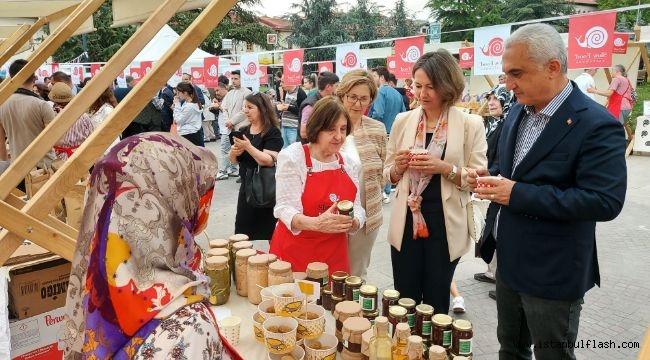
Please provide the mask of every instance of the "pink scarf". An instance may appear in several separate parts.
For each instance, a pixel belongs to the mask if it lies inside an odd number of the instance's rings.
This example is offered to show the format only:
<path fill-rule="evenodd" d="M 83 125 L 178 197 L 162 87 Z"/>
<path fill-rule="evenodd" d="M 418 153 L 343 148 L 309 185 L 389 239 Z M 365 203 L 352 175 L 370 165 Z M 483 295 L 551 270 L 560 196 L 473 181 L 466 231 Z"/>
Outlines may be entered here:
<path fill-rule="evenodd" d="M 414 169 L 409 169 L 410 173 L 409 188 L 409 194 L 407 203 L 412 213 L 413 221 L 413 240 L 420 238 L 425 239 L 429 237 L 428 229 L 424 218 L 421 212 L 422 193 L 429 183 L 431 179 L 432 175 L 427 175 Z M 446 114 L 442 112 L 434 130 L 432 139 L 427 148 L 429 154 L 439 159 L 441 158 L 447 141 L 447 127 L 448 123 Z M 414 145 L 412 149 L 424 149 L 426 140 L 426 116 L 423 110 L 419 121 Z"/>

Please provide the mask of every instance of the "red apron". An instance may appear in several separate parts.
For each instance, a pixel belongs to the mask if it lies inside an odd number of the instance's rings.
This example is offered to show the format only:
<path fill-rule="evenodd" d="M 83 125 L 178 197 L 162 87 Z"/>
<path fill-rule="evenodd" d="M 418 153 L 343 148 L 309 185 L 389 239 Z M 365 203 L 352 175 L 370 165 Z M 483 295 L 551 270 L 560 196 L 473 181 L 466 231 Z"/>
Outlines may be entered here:
<path fill-rule="evenodd" d="M 616 90 L 614 90 L 608 101 L 607 108 L 610 112 L 616 119 L 617 120 L 619 120 L 621 111 L 622 101 L 624 97 L 624 94 L 627 93 L 627 88 L 623 95 L 619 94 L 618 94 Z M 631 85 L 628 79 L 628 89 Z"/>
<path fill-rule="evenodd" d="M 283 260 L 291 263 L 293 271 L 305 271 L 308 264 L 312 262 L 323 262 L 328 264 L 330 274 L 335 271 L 345 271 L 349 273 L 349 265 L 347 237 L 347 233 L 330 234 L 313 231 L 301 231 L 298 235 L 294 235 L 281 220 L 278 224 L 271 239 L 270 252 Z M 326 211 L 335 201 L 348 200 L 354 202 L 357 191 L 355 184 L 344 169 L 342 155 L 338 154 L 340 168 L 335 170 L 328 170 L 320 172 L 312 172 L 312 163 L 308 145 L 303 145 L 308 172 L 304 189 L 301 198 L 304 215 L 314 217 Z"/>

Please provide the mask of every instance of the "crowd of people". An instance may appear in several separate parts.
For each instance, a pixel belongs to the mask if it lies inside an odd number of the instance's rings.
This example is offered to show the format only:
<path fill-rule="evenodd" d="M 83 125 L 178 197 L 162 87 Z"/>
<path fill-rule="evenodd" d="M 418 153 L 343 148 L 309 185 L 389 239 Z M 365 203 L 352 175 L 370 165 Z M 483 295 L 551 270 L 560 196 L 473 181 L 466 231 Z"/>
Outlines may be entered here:
<path fill-rule="evenodd" d="M 366 278 L 372 249 L 383 222 L 383 203 L 393 202 L 387 226 L 394 285 L 401 295 L 433 306 L 435 313 L 449 313 L 451 290 L 453 311 L 465 311 L 452 278 L 459 260 L 478 240 L 476 254 L 489 263 L 488 272 L 475 274 L 476 280 L 496 283 L 496 290 L 489 295 L 497 300 L 500 358 L 535 359 L 575 359 L 573 348 L 521 346 L 542 341 L 575 342 L 585 292 L 600 283 L 595 237 L 595 222 L 614 219 L 622 209 L 626 188 L 623 123 L 631 107 L 631 85 L 622 66 L 614 66 L 614 78 L 608 90 L 597 90 L 587 77 L 594 73 L 587 70 L 576 83 L 567 78 L 567 51 L 557 30 L 545 24 L 523 25 L 506 40 L 500 83 L 485 94 L 484 116 L 466 113 L 454 105 L 463 97 L 465 79 L 456 59 L 444 49 L 423 54 L 413 66 L 412 76 L 402 89 L 385 67 L 347 72 L 341 79 L 330 71 L 304 77 L 302 86 L 288 85 L 279 73 L 277 87 L 262 93 L 242 87 L 238 70 L 221 79 L 212 99 L 187 76 L 175 87 L 167 85 L 153 99 L 94 168 L 89 187 L 88 201 L 75 257 L 68 301 L 67 351 L 112 357 L 128 348 L 142 358 L 144 350 L 168 349 L 192 334 L 190 327 L 179 327 L 173 341 L 164 340 L 165 322 L 192 317 L 196 328 L 214 328 L 205 306 L 207 279 L 199 270 L 200 253 L 193 238 L 205 225 L 215 182 L 236 177 L 240 183 L 234 229 L 254 240 L 270 240 L 270 252 L 291 263 L 294 271 L 303 271 L 313 260 L 328 263 L 330 272 L 340 270 Z M 0 136 L 6 137 L 12 157 L 18 156 L 78 91 L 67 78 L 55 73 L 51 86 L 37 86 L 34 75 L 0 107 Z M 70 155 L 133 88 L 131 78 L 126 89 L 106 90 L 38 165 Z M 262 205 L 251 201 L 252 179 L 263 168 L 275 168 L 275 203 Z M 154 308 L 138 301 L 136 311 L 122 312 L 120 305 L 133 302 L 132 292 L 119 290 L 132 285 L 142 292 L 164 290 L 173 296 Z M 484 231 L 472 239 L 467 213 L 473 196 L 490 202 Z M 215 332 L 202 332 L 201 347 L 187 350 L 188 355 L 217 351 L 235 357 Z M 101 328 L 113 340 L 96 348 L 87 345 Z M 104 273 L 93 266 L 107 256 L 118 257 Z M 144 195 L 157 205 L 131 213 Z M 610 97 L 608 109 L 595 103 L 590 93 Z M 203 148 L 205 142 L 219 139 L 218 156 Z M 147 164 L 151 171 L 132 171 L 129 163 Z M 13 77 L 27 62 L 18 60 L 9 69 Z M 145 282 L 141 277 L 152 264 L 147 259 L 159 263 Z M 160 174 L 158 169 L 175 169 L 174 176 Z M 0 146 L 0 160 L 7 160 L 6 150 Z M 165 236 L 160 236 L 154 220 L 159 222 Z M 144 151 L 124 151 L 134 146 Z M 119 166 L 120 176 L 110 175 Z"/>

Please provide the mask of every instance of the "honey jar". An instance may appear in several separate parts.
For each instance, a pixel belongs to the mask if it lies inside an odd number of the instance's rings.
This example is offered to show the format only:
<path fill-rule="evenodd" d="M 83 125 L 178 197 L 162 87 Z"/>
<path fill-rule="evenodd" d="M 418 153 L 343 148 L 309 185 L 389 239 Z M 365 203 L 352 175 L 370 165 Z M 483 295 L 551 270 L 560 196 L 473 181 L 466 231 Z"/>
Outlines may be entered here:
<path fill-rule="evenodd" d="M 457 356 L 457 355 L 462 356 L 471 357 L 473 348 L 472 346 L 473 332 L 472 326 L 470 322 L 466 320 L 458 319 L 453 322 L 452 327 L 452 343 L 451 354 Z"/>
<path fill-rule="evenodd" d="M 397 290 L 387 289 L 383 291 L 382 298 L 382 311 L 381 315 L 388 317 L 389 311 L 390 306 L 398 305 L 399 298 L 400 294 Z"/>

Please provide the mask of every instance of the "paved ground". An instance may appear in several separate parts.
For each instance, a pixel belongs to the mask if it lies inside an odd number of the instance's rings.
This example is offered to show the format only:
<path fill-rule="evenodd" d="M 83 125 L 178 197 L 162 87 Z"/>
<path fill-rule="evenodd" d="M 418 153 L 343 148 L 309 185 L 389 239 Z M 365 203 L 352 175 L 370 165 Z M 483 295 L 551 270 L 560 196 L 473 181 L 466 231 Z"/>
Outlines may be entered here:
<path fill-rule="evenodd" d="M 650 260 L 650 157 L 631 156 L 628 160 L 628 191 L 625 206 L 621 215 L 615 221 L 599 224 L 597 228 L 598 252 L 601 270 L 602 287 L 592 289 L 586 296 L 581 318 L 578 340 L 584 340 L 585 347 L 590 339 L 589 348 L 576 349 L 577 358 L 593 360 L 635 359 L 639 351 L 639 345 L 634 349 L 623 348 L 625 342 L 641 343 L 650 322 Z M 496 337 L 496 303 L 488 297 L 488 291 L 493 289 L 493 285 L 478 282 L 473 279 L 473 273 L 486 270 L 486 266 L 481 260 L 469 255 L 462 258 L 455 275 L 459 290 L 466 300 L 467 313 L 461 317 L 471 320 L 474 327 L 474 353 L 477 360 L 496 360 L 499 346 Z M 217 183 L 207 234 L 212 238 L 226 237 L 233 233 L 238 185 L 233 178 Z M 383 226 L 373 249 L 368 281 L 381 289 L 393 287 L 389 247 L 386 240 L 387 226 Z M 386 224 L 391 210 L 391 205 L 384 205 L 384 219 Z M 218 154 L 218 143 L 212 142 L 206 146 Z M 610 347 L 596 349 L 591 345 L 598 342 Z"/>

